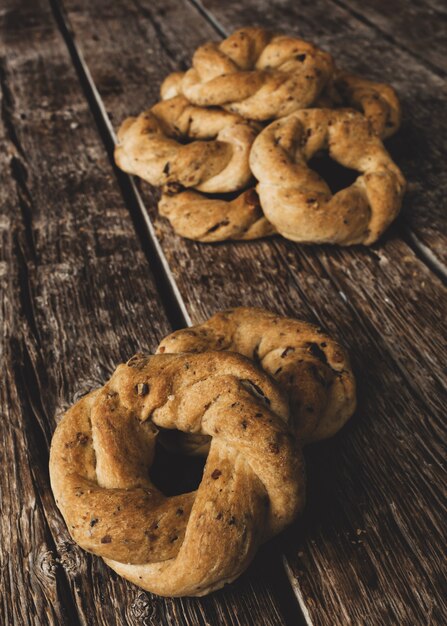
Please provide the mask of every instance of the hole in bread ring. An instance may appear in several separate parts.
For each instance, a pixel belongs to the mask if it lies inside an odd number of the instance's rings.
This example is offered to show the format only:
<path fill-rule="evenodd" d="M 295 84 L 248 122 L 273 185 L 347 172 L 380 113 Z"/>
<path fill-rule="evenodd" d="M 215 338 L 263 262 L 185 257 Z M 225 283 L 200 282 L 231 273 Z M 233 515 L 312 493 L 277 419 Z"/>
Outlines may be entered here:
<path fill-rule="evenodd" d="M 253 145 L 250 156 L 250 166 L 258 182 L 257 189 L 265 216 L 283 236 L 294 241 L 307 243 L 368 244 L 374 243 L 397 215 L 400 209 L 405 186 L 405 179 L 364 116 L 352 109 L 308 109 L 298 111 L 287 117 L 272 123 L 259 134 Z M 358 171 L 360 175 L 352 185 L 334 194 L 324 180 L 308 166 L 308 161 L 321 150 L 327 150 L 330 157 L 345 167 Z"/>
<path fill-rule="evenodd" d="M 177 72 L 169 76 L 162 85 L 161 92 L 163 98 L 183 93 L 189 101 L 201 106 L 222 106 L 246 118 L 262 121 L 283 117 L 298 109 L 312 106 L 332 76 L 333 70 L 332 57 L 312 44 L 299 39 L 283 35 L 277 35 L 260 28 L 244 28 L 235 32 L 220 43 L 208 43 L 198 48 L 193 57 L 192 68 L 184 74 Z"/>
<path fill-rule="evenodd" d="M 137 117 L 125 119 L 118 132 L 118 144 L 115 149 L 115 163 L 125 172 L 137 175 L 153 185 L 161 186 L 171 190 L 178 190 L 182 188 L 195 188 L 204 192 L 215 193 L 236 191 L 246 187 L 252 178 L 248 163 L 249 152 L 257 131 L 256 127 L 238 116 L 220 109 L 207 109 L 191 105 L 184 97 L 178 96 L 159 103 Z"/>
<path fill-rule="evenodd" d="M 346 188 L 355 182 L 359 174 L 359 172 L 349 168 L 346 168 L 336 161 L 332 159 L 324 152 L 319 152 L 308 161 L 309 168 L 317 172 L 320 177 L 324 179 L 332 194 Z"/>
<path fill-rule="evenodd" d="M 174 332 L 161 342 L 158 349 L 159 353 L 193 353 L 211 350 L 234 351 L 251 359 L 276 381 L 289 399 L 291 412 L 291 423 L 299 440 L 305 443 L 317 441 L 334 435 L 352 415 L 356 406 L 355 380 L 347 354 L 341 346 L 318 328 L 306 322 L 280 316 L 258 308 L 240 307 L 218 313 L 202 324 Z M 198 449 L 199 443 L 203 446 L 206 442 L 194 442 Z M 190 441 L 190 451 L 195 445 Z"/>
<path fill-rule="evenodd" d="M 165 496 L 175 496 L 196 490 L 200 484 L 211 439 L 209 435 L 193 434 L 189 433 L 186 441 L 183 431 L 157 428 L 159 431 L 155 448 L 154 460 L 149 473 L 150 480 Z"/>
<path fill-rule="evenodd" d="M 141 356 L 119 366 L 106 386 L 82 399 L 67 412 L 53 436 L 50 459 L 50 477 L 54 495 L 72 536 L 82 547 L 104 558 L 115 571 L 144 588 L 160 595 L 203 595 L 233 580 L 247 567 L 259 544 L 291 522 L 304 504 L 303 460 L 288 426 L 288 404 L 275 383 L 264 373 L 241 355 L 210 352 L 206 354 Z M 158 427 L 210 436 L 212 440 L 201 483 L 195 492 L 168 497 L 155 487 L 148 476 L 153 460 Z M 262 411 L 263 419 L 255 417 Z"/>

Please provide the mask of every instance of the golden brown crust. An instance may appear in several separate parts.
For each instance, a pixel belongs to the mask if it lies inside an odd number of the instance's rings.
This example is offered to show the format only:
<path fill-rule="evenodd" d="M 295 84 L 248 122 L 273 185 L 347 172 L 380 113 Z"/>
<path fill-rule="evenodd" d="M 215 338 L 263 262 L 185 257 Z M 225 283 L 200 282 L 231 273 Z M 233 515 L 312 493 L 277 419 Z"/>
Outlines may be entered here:
<path fill-rule="evenodd" d="M 187 238 L 204 242 L 216 242 L 230 239 L 235 240 L 249 240 L 269 236 L 275 234 L 275 227 L 264 217 L 257 192 L 253 188 L 243 192 L 231 200 L 207 196 L 196 192 L 188 191 L 173 195 L 163 194 L 158 206 L 160 214 L 168 219 L 177 234 Z"/>
<path fill-rule="evenodd" d="M 296 242 L 335 243 L 343 245 L 362 244 L 368 245 L 376 241 L 397 215 L 400 209 L 405 186 L 405 179 L 364 116 L 351 109 L 309 109 L 298 111 L 287 117 L 273 122 L 259 134 L 254 143 L 250 155 L 250 166 L 259 183 L 257 189 L 265 216 L 283 236 Z M 307 165 L 308 160 L 320 150 L 327 150 L 330 157 L 345 167 L 359 171 L 360 175 L 352 185 L 333 194 L 323 179 Z"/>
<path fill-rule="evenodd" d="M 177 72 L 166 79 L 161 88 L 162 98 L 182 93 L 192 102 L 201 106 L 222 106 L 244 117 L 261 121 L 283 117 L 298 109 L 305 108 L 314 104 L 321 92 L 332 76 L 333 64 L 331 56 L 308 42 L 283 35 L 276 35 L 260 28 L 244 28 L 235 32 L 220 43 L 208 43 L 198 48 L 193 57 L 192 68 L 183 75 Z"/>
<path fill-rule="evenodd" d="M 288 404 L 274 381 L 241 355 L 209 351 L 205 354 L 138 356 L 119 366 L 107 385 L 82 399 L 68 411 L 57 428 L 52 441 L 50 460 L 51 485 L 58 505 L 73 537 L 83 548 L 103 557 L 114 570 L 147 590 L 163 595 L 203 595 L 234 579 L 247 567 L 259 544 L 291 522 L 304 503 L 304 483 L 302 459 L 294 437 L 288 430 Z M 202 481 L 197 491 L 167 498 L 150 482 L 149 475 L 158 427 L 205 435 L 212 438 Z"/>
<path fill-rule="evenodd" d="M 401 122 L 401 106 L 395 90 L 388 84 L 375 82 L 342 70 L 337 70 L 332 81 L 322 94 L 318 101 L 318 107 L 329 108 L 351 107 L 362 112 L 369 122 L 374 132 L 383 139 L 390 137 L 399 129 Z"/>
<path fill-rule="evenodd" d="M 158 348 L 159 353 L 203 352 L 210 350 L 234 351 L 252 359 L 266 372 L 273 377 L 289 398 L 292 424 L 299 440 L 305 444 L 333 436 L 353 414 L 356 405 L 355 382 L 348 356 L 341 346 L 315 326 L 295 319 L 283 317 L 262 309 L 242 307 L 218 313 L 205 322 L 194 327 L 177 331 L 162 340 Z"/>
<path fill-rule="evenodd" d="M 248 163 L 249 151 L 257 132 L 255 127 L 237 115 L 218 109 L 207 109 L 191 105 L 184 97 L 178 96 L 159 103 L 136 118 L 129 118 L 124 121 L 118 132 L 118 144 L 115 149 L 115 163 L 125 172 L 137 175 L 152 184 L 175 190 L 185 187 L 192 188 L 211 193 L 220 193 L 237 191 L 247 186 L 252 177 Z M 183 140 L 191 140 L 186 145 Z"/>

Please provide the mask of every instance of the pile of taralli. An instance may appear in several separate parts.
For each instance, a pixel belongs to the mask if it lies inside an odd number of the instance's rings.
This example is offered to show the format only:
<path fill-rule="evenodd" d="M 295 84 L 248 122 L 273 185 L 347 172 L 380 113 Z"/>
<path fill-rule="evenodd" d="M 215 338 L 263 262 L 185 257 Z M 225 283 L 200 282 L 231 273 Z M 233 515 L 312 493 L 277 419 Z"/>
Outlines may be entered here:
<path fill-rule="evenodd" d="M 355 408 L 355 382 L 345 350 L 315 326 L 253 308 L 239 308 L 219 313 L 203 324 L 176 332 L 162 340 L 155 355 L 138 354 L 117 368 L 111 379 L 101 388 L 88 394 L 71 407 L 56 429 L 51 446 L 50 471 L 52 489 L 72 538 L 83 548 L 103 558 L 117 573 L 151 592 L 167 596 L 202 596 L 236 579 L 250 563 L 259 545 L 289 525 L 305 505 L 305 481 L 301 446 L 334 435 L 351 416 Z M 167 498 L 149 479 L 157 439 L 173 428 L 184 433 L 181 445 L 186 453 L 208 455 L 198 490 Z"/>
<path fill-rule="evenodd" d="M 191 69 L 169 75 L 160 87 L 162 100 L 137 117 L 125 120 L 119 131 L 114 160 L 121 169 L 161 188 L 160 214 L 168 218 L 176 232 L 183 237 L 205 242 L 254 239 L 278 233 L 298 243 L 373 244 L 399 213 L 405 188 L 405 179 L 382 143 L 400 127 L 400 102 L 391 86 L 371 81 L 336 68 L 331 56 L 314 45 L 292 37 L 274 34 L 259 28 L 246 28 L 237 31 L 220 43 L 208 43 L 198 48 L 194 55 Z M 309 161 L 322 153 L 358 174 L 353 183 L 333 194 L 326 180 L 309 166 Z"/>

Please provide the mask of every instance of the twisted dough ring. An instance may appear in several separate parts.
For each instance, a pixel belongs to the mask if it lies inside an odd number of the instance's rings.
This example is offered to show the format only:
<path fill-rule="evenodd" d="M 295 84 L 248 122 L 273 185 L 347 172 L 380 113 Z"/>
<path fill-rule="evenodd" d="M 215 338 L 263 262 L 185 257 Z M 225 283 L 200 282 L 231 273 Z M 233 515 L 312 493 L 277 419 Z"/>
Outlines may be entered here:
<path fill-rule="evenodd" d="M 315 106 L 321 108 L 333 108 L 350 107 L 359 110 L 369 121 L 375 133 L 383 139 L 390 137 L 399 129 L 401 122 L 401 106 L 397 95 L 393 87 L 385 83 L 378 83 L 343 70 L 335 70 L 333 78 L 327 85 L 315 102 Z M 161 95 L 163 99 L 181 94 L 184 72 L 174 72 L 167 77 L 161 86 Z"/>
<path fill-rule="evenodd" d="M 231 200 L 205 196 L 196 192 L 188 191 L 173 195 L 163 194 L 158 206 L 160 214 L 168 219 L 177 234 L 187 238 L 204 242 L 215 242 L 229 239 L 238 240 L 249 240 L 269 236 L 276 232 L 274 227 L 265 217 L 259 202 L 259 197 L 253 187 Z"/>
<path fill-rule="evenodd" d="M 390 85 L 374 82 L 351 73 L 337 69 L 333 81 L 318 100 L 318 106 L 330 108 L 351 107 L 360 111 L 366 117 L 375 133 L 383 139 L 390 137 L 399 129 L 401 121 L 401 109 L 399 100 L 395 91 Z"/>
<path fill-rule="evenodd" d="M 124 121 L 118 132 L 118 144 L 115 149 L 115 162 L 125 172 L 137 175 L 151 184 L 162 186 L 172 190 L 177 190 L 182 187 L 195 188 L 202 191 L 212 193 L 231 192 L 244 188 L 252 178 L 248 162 L 249 151 L 256 134 L 255 127 L 237 115 L 218 109 L 207 109 L 191 105 L 184 97 L 178 96 L 157 104 L 136 118 L 129 118 Z M 181 144 L 185 139 L 200 139 L 191 143 Z"/>
<path fill-rule="evenodd" d="M 248 240 L 269 236 L 277 232 L 275 227 L 265 217 L 257 195 L 254 189 L 250 189 L 231 199 L 208 197 L 192 191 L 187 191 L 177 194 L 164 193 L 159 204 L 160 214 L 168 218 L 176 233 L 184 237 L 204 242 L 213 242 L 227 240 Z M 338 69 L 333 80 L 318 99 L 318 106 L 322 107 L 337 108 L 349 106 L 360 110 L 368 121 L 373 132 L 381 138 L 386 138 L 394 134 L 400 126 L 401 116 L 400 104 L 394 89 L 389 85 L 374 82 Z M 165 91 L 174 94 L 180 90 L 184 73 L 176 73 L 167 78 L 164 84 Z"/>
<path fill-rule="evenodd" d="M 367 245 L 375 242 L 397 215 L 400 209 L 405 186 L 405 179 L 364 116 L 353 110 L 308 109 L 296 112 L 286 118 L 273 122 L 259 134 L 254 143 L 250 155 L 250 166 L 258 182 L 257 189 L 265 216 L 285 238 L 300 242 L 351 244 L 361 243 Z M 333 195 L 324 180 L 307 166 L 307 162 L 314 154 L 326 148 L 331 157 L 346 167 L 357 170 L 361 173 L 353 184 Z"/>
<path fill-rule="evenodd" d="M 198 353 L 210 350 L 227 350 L 239 353 L 253 360 L 278 383 L 289 399 L 292 425 L 299 441 L 303 443 L 309 443 L 333 436 L 353 414 L 356 405 L 355 382 L 347 354 L 340 345 L 313 325 L 293 319 L 282 317 L 258 308 L 242 307 L 218 313 L 205 322 L 194 327 L 177 331 L 165 338 L 159 345 L 158 353 Z M 203 438 L 198 440 L 198 445 L 206 442 Z"/>
<path fill-rule="evenodd" d="M 246 118 L 262 121 L 282 117 L 296 110 L 310 106 L 314 103 L 332 76 L 333 70 L 332 57 L 315 46 L 299 39 L 282 35 L 275 35 L 261 28 L 244 28 L 235 32 L 220 43 L 208 43 L 198 48 L 193 57 L 193 67 L 184 74 L 176 73 L 168 77 L 162 86 L 162 97 L 168 97 L 182 92 L 190 102 L 202 106 L 222 106 Z"/>
<path fill-rule="evenodd" d="M 259 544 L 291 522 L 304 503 L 304 483 L 302 458 L 287 424 L 288 410 L 287 403 L 275 383 L 249 360 L 234 353 L 210 353 L 194 355 L 162 355 L 146 357 L 139 355 L 119 367 L 106 385 L 82 399 L 69 410 L 57 428 L 52 441 L 50 460 L 51 486 L 73 539 L 84 548 L 102 557 L 116 572 L 145 589 L 161 595 L 203 595 L 233 580 L 247 567 Z M 148 476 L 154 453 L 157 427 L 209 435 L 212 439 L 201 484 L 196 492 L 167 497 L 155 488 Z"/>

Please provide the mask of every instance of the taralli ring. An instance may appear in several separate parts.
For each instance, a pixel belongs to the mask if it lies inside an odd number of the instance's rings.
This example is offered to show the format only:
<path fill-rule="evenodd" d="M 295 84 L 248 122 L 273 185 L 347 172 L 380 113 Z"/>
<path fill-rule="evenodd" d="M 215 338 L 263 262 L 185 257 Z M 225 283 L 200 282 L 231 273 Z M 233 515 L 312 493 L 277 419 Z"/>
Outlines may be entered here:
<path fill-rule="evenodd" d="M 405 179 L 364 116 L 353 110 L 309 109 L 296 112 L 287 117 L 272 123 L 259 134 L 253 145 L 250 156 L 250 166 L 258 182 L 257 189 L 265 216 L 283 236 L 294 241 L 312 243 L 335 243 L 343 245 L 362 244 L 368 245 L 374 243 L 399 213 L 405 186 Z M 308 167 L 308 161 L 321 150 L 327 150 L 330 157 L 345 167 L 358 171 L 359 175 L 352 185 L 333 194 L 324 180 L 314 171 Z"/>
<path fill-rule="evenodd" d="M 308 42 L 283 35 L 276 35 L 261 28 L 245 28 L 237 31 L 219 43 L 208 43 L 198 48 L 193 57 L 192 68 L 183 75 L 177 72 L 167 78 L 161 89 L 162 98 L 166 98 L 181 93 L 192 103 L 202 106 L 222 106 L 246 118 L 262 121 L 283 117 L 296 110 L 312 106 L 332 76 L 334 68 L 331 56 Z"/>
<path fill-rule="evenodd" d="M 335 74 L 333 82 L 319 100 L 317 105 L 331 108 L 346 107 L 351 107 L 360 111 L 366 117 L 375 133 L 382 138 L 387 138 L 393 135 L 399 129 L 401 121 L 401 106 L 395 90 L 388 84 L 374 82 L 354 74 L 339 70 Z"/>
<path fill-rule="evenodd" d="M 184 188 L 193 188 L 210 193 L 222 193 L 236 191 L 245 188 L 252 178 L 248 162 L 250 149 L 258 129 L 237 115 L 218 109 L 207 109 L 191 105 L 184 97 L 178 96 L 157 104 L 136 118 L 129 118 L 123 122 L 118 132 L 118 144 L 115 149 L 115 159 L 117 166 L 128 173 L 137 175 L 149 183 L 175 191 Z"/>
<path fill-rule="evenodd" d="M 291 424 L 299 441 L 304 444 L 331 437 L 342 427 L 353 414 L 356 404 L 355 381 L 347 354 L 341 346 L 317 327 L 305 322 L 280 316 L 261 309 L 241 307 L 218 313 L 205 322 L 194 327 L 177 331 L 163 339 L 158 348 L 158 353 L 193 353 L 214 350 L 232 351 L 250 358 L 275 380 L 289 399 L 291 412 Z"/>
<path fill-rule="evenodd" d="M 234 199 L 226 199 L 206 196 L 193 191 L 187 191 L 172 195 L 167 193 L 163 194 L 158 206 L 160 214 L 168 219 L 176 233 L 183 237 L 203 242 L 216 242 L 230 239 L 235 240 L 250 240 L 273 235 L 276 231 L 272 224 L 266 219 L 262 211 L 256 191 L 252 188 L 239 194 Z"/>
<path fill-rule="evenodd" d="M 102 557 L 116 572 L 145 589 L 165 596 L 204 595 L 235 579 L 248 565 L 261 542 L 279 532 L 291 522 L 304 505 L 304 480 L 302 456 L 288 425 L 289 412 L 287 400 L 270 377 L 241 355 L 219 352 L 205 354 L 137 356 L 118 368 L 105 386 L 82 399 L 67 412 L 54 434 L 50 458 L 50 475 L 53 492 L 73 539 L 85 549 Z M 202 480 L 197 491 L 167 498 L 154 486 L 149 477 L 158 428 L 171 429 L 212 437 Z"/>

